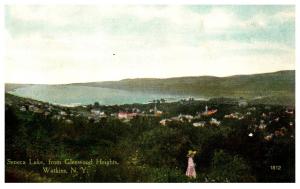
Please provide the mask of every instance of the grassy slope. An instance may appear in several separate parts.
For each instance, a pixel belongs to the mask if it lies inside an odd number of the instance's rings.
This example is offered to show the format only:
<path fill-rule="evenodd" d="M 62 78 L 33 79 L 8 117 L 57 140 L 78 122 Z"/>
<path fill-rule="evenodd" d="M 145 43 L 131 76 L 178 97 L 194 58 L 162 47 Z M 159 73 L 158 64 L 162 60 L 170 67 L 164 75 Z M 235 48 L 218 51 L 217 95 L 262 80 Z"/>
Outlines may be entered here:
<path fill-rule="evenodd" d="M 250 99 L 262 97 L 254 101 L 258 103 L 283 104 L 293 105 L 295 101 L 295 71 L 278 71 L 280 72 L 248 75 L 239 75 L 227 77 L 214 77 L 210 76 L 190 77 L 184 77 L 161 79 L 148 78 L 134 79 L 126 79 L 119 81 L 93 82 L 87 83 L 75 83 L 69 85 L 81 86 L 102 87 L 135 91 L 156 92 L 189 95 L 199 97 L 242 97 Z M 10 91 L 22 87 L 30 86 L 30 84 L 5 84 L 5 92 Z"/>
<path fill-rule="evenodd" d="M 152 79 L 148 78 L 142 79 L 128 79 L 117 81 L 83 83 L 71 84 L 73 85 L 101 87 L 129 90 L 134 90 L 152 92 L 183 94 L 198 96 L 213 97 L 243 97 L 247 98 L 264 97 L 258 101 L 263 101 L 268 99 L 272 99 L 278 101 L 288 102 L 290 104 L 294 104 L 295 88 L 295 71 L 280 71 L 278 72 L 261 74 L 247 75 L 239 75 L 227 77 L 213 77 L 209 76 L 191 77 L 185 77 L 162 79 Z"/>

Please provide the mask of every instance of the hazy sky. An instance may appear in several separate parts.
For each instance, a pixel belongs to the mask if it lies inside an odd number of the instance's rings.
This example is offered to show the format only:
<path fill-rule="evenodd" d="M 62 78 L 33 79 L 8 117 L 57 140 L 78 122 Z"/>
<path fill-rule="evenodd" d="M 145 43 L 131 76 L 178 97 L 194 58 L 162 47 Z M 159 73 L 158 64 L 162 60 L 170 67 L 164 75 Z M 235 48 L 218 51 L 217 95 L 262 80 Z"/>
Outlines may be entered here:
<path fill-rule="evenodd" d="M 126 78 L 194 76 L 207 75 L 222 76 L 268 72 L 280 70 L 295 69 L 295 6 L 168 6 L 132 6 L 118 5 L 110 6 L 106 5 L 100 6 L 91 5 L 87 6 L 78 5 L 74 6 L 67 5 L 51 6 L 9 6 L 5 7 L 6 34 L 5 75 L 6 82 L 23 83 L 64 83 L 109 80 L 117 80 Z"/>

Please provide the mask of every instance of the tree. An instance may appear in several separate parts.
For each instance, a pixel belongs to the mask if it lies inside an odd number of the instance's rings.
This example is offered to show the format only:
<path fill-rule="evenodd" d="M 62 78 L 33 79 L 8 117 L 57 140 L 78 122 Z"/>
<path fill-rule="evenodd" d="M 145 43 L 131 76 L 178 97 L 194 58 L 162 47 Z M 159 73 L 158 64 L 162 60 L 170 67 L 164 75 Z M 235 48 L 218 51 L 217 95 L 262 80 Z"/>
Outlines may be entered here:
<path fill-rule="evenodd" d="M 99 102 L 95 102 L 94 105 L 94 107 L 98 108 L 100 106 Z"/>
<path fill-rule="evenodd" d="M 236 155 L 233 156 L 227 153 L 222 150 L 215 150 L 214 155 L 212 160 L 211 171 L 208 176 L 209 180 L 209 181 L 222 182 L 255 182 L 255 177 L 251 175 L 250 167 L 247 164 L 240 156 Z"/>

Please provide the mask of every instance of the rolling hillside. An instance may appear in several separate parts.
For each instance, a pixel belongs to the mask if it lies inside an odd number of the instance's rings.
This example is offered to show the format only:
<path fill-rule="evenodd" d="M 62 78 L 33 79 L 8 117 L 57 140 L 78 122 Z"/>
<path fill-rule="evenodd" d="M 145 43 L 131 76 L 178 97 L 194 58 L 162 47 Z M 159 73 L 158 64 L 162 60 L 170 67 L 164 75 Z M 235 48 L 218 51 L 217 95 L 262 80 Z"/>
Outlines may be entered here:
<path fill-rule="evenodd" d="M 214 77 L 210 76 L 188 77 L 184 77 L 161 79 L 144 78 L 138 79 L 126 79 L 119 81 L 96 82 L 86 83 L 77 83 L 71 85 L 83 86 L 102 87 L 138 91 L 167 93 L 180 94 L 185 94 L 202 97 L 242 97 L 258 101 L 272 100 L 284 103 L 293 104 L 295 96 L 295 70 L 290 71 L 282 71 L 270 73 L 247 75 L 238 75 L 227 77 Z"/>
<path fill-rule="evenodd" d="M 197 77 L 182 77 L 162 79 L 150 78 L 126 79 L 118 81 L 91 82 L 85 83 L 80 83 L 66 84 L 68 85 L 79 86 L 100 87 L 133 91 L 138 91 L 158 93 L 184 95 L 189 95 L 195 97 L 203 97 L 207 98 L 222 97 L 237 98 L 242 97 L 257 103 L 282 104 L 294 105 L 295 101 L 295 70 L 290 70 L 288 71 L 281 71 L 270 73 L 247 75 L 238 75 L 226 77 L 201 76 Z M 29 84 L 5 84 L 5 91 L 7 92 L 21 87 L 32 86 Z"/>

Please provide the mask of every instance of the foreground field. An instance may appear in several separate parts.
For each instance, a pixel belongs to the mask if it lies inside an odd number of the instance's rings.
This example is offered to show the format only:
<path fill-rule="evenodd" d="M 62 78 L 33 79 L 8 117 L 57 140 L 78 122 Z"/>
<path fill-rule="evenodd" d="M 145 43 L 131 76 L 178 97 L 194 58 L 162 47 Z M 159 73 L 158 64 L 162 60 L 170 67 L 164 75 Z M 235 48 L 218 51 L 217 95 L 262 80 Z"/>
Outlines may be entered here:
<path fill-rule="evenodd" d="M 102 106 L 97 103 L 93 105 L 69 108 L 17 97 L 6 94 L 5 105 L 5 140 L 6 182 L 295 182 L 295 107 L 287 106 L 240 103 L 229 99 L 212 99 L 208 101 L 197 101 L 192 99 L 169 103 L 158 101 L 148 104 L 136 104 L 116 106 Z M 197 178 L 191 179 L 185 176 L 187 165 L 187 154 L 188 150 L 194 150 L 198 152 L 194 158 L 196 165 Z"/>

